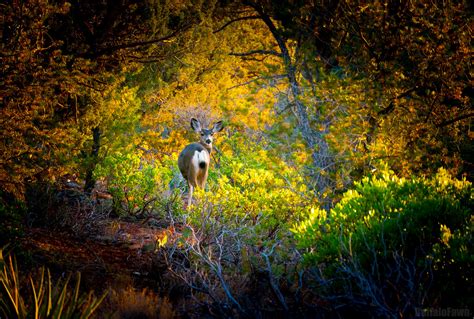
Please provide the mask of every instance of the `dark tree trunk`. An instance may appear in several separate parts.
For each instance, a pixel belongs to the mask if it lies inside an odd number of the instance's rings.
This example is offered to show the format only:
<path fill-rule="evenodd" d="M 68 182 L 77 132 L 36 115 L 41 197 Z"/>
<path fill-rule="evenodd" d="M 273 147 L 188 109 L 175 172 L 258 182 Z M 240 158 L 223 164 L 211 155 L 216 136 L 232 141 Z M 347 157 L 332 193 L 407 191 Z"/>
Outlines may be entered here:
<path fill-rule="evenodd" d="M 85 182 L 84 191 L 87 193 L 91 193 L 95 185 L 96 181 L 93 176 L 93 172 L 96 166 L 98 161 L 98 157 L 100 146 L 100 142 L 101 132 L 98 126 L 92 129 L 93 138 L 93 142 L 91 152 L 89 156 L 88 166 L 87 168 Z"/>

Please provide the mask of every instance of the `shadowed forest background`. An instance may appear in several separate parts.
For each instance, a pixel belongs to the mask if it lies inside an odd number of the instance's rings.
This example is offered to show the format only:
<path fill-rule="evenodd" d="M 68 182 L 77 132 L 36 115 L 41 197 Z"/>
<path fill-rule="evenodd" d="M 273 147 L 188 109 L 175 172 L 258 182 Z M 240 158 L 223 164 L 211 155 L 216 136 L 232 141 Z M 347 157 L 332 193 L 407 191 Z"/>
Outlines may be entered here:
<path fill-rule="evenodd" d="M 0 318 L 214 318 L 327 318 L 360 315 L 367 317 L 413 317 L 448 308 L 472 317 L 474 301 L 473 280 L 474 175 L 472 48 L 472 4 L 468 1 L 311 1 L 87 0 L 83 1 L 9 0 L 0 3 L 0 282 Z M 179 151 L 199 138 L 189 125 L 193 116 L 207 127 L 222 119 L 226 128 L 215 136 L 206 190 L 196 189 L 191 207 L 185 207 L 187 187 L 177 167 Z"/>

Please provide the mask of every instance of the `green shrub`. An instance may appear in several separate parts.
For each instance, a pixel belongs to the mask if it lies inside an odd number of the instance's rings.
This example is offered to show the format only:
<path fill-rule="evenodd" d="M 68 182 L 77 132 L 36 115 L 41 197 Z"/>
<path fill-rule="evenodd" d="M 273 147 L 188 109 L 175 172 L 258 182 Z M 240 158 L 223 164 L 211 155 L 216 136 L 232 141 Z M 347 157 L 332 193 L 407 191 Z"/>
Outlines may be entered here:
<path fill-rule="evenodd" d="M 472 262 L 472 233 L 473 217 L 472 212 L 474 195 L 471 182 L 455 180 L 443 169 L 434 178 L 420 178 L 404 179 L 388 173 L 364 179 L 355 185 L 354 189 L 345 193 L 342 199 L 328 214 L 321 210 L 313 210 L 308 219 L 294 226 L 293 231 L 300 248 L 304 249 L 304 259 L 308 267 L 318 266 L 323 276 L 334 280 L 330 286 L 333 292 L 354 299 L 370 300 L 372 306 L 379 304 L 378 315 L 387 315 L 425 305 L 436 300 L 450 306 L 468 304 L 469 293 L 456 299 L 457 292 L 467 290 L 473 279 L 471 268 Z M 395 306 L 397 299 L 399 306 Z"/>
<path fill-rule="evenodd" d="M 290 226 L 318 204 L 308 190 L 306 184 L 297 167 L 289 165 L 261 146 L 247 139 L 239 140 L 234 136 L 225 143 L 213 156 L 206 190 L 196 189 L 193 197 L 194 203 L 189 210 L 183 210 L 172 216 L 182 237 L 177 240 L 170 239 L 166 245 L 175 245 L 173 249 L 163 249 L 170 267 L 193 291 L 193 296 L 203 304 L 207 304 L 218 317 L 230 317 L 234 316 L 257 317 L 261 314 L 252 310 L 268 307 L 273 309 L 281 307 L 285 311 L 289 308 L 284 293 L 291 293 L 280 288 L 280 282 L 287 288 L 286 283 L 293 279 L 296 254 L 293 249 Z M 258 298 L 248 298 L 249 291 L 255 292 Z"/>
<path fill-rule="evenodd" d="M 218 219 L 220 223 L 229 226 L 242 226 L 245 222 L 255 235 L 262 237 L 267 236 L 279 230 L 287 232 L 292 222 L 301 218 L 313 207 L 317 207 L 316 198 L 309 193 L 304 179 L 297 167 L 291 166 L 276 157 L 269 151 L 247 140 L 245 145 L 234 143 L 232 150 L 224 150 L 219 157 L 219 167 L 211 167 L 208 182 L 208 190 L 204 192 L 198 189 L 195 194 L 197 204 L 196 211 L 200 213 L 195 216 L 194 223 L 199 225 L 203 220 L 200 212 L 207 212 L 208 217 Z"/>
<path fill-rule="evenodd" d="M 140 211 L 161 192 L 167 189 L 168 185 L 172 178 L 172 173 L 168 166 L 170 159 L 166 159 L 161 163 L 154 161 L 149 161 L 144 159 L 143 152 L 138 150 L 133 153 L 126 153 L 116 152 L 107 156 L 96 168 L 94 174 L 97 179 L 106 178 L 108 190 L 114 198 L 115 207 L 121 214 L 133 214 Z"/>

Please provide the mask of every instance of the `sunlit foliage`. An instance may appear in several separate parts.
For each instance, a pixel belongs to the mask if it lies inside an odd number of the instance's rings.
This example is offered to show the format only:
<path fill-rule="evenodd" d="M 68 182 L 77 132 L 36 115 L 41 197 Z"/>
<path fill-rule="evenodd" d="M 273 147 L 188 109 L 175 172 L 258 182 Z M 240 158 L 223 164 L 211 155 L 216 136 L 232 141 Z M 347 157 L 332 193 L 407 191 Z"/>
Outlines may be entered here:
<path fill-rule="evenodd" d="M 210 180 L 209 190 L 199 194 L 198 199 L 200 203 L 198 209 L 210 209 L 214 214 L 218 214 L 224 223 L 229 223 L 238 220 L 254 223 L 262 233 L 271 229 L 277 230 L 281 228 L 287 230 L 289 225 L 287 222 L 291 220 L 298 220 L 303 216 L 313 207 L 318 205 L 317 200 L 308 192 L 304 176 L 298 171 L 298 167 L 290 166 L 270 152 L 260 147 L 250 140 L 242 141 L 242 137 L 234 136 L 232 140 L 226 142 L 234 146 L 229 150 L 223 150 L 224 154 L 218 157 L 219 167 L 214 168 Z"/>
<path fill-rule="evenodd" d="M 266 317 L 258 306 L 305 317 L 307 303 L 362 305 L 362 311 L 376 317 L 411 316 L 414 307 L 468 305 L 468 297 L 455 300 L 450 295 L 459 288 L 467 297 L 472 276 L 472 184 L 473 163 L 471 42 L 472 6 L 466 1 L 380 1 L 367 4 L 356 1 L 132 1 L 9 1 L 0 5 L 0 214 L 5 222 L 0 228 L 11 239 L 21 235 L 22 225 L 59 225 L 78 234 L 98 231 L 99 219 L 156 220 L 164 235 L 156 239 L 154 252 L 166 261 L 168 270 L 187 287 L 199 305 L 218 316 Z M 199 139 L 189 125 L 193 116 L 206 126 L 221 119 L 225 127 L 215 138 L 206 190 L 197 189 L 191 206 L 183 207 L 188 190 L 177 167 L 177 157 L 184 146 Z M 136 303 L 148 313 L 157 310 L 141 304 L 155 296 L 136 293 Z M 273 295 L 247 297 L 263 288 Z M 69 199 L 77 205 L 70 212 Z"/>
<path fill-rule="evenodd" d="M 129 153 L 117 151 L 108 155 L 96 168 L 94 172 L 96 178 L 103 179 L 107 182 L 108 190 L 113 197 L 116 209 L 120 215 L 132 215 L 141 211 L 145 208 L 159 196 L 163 195 L 164 191 L 168 189 L 172 176 L 171 166 L 174 161 L 162 159 L 163 162 L 152 161 L 148 161 L 141 156 L 144 152 L 141 149 L 133 153 Z"/>
<path fill-rule="evenodd" d="M 316 209 L 312 211 L 307 220 L 295 225 L 293 231 L 300 247 L 306 251 L 304 255 L 307 265 L 317 267 L 323 277 L 328 276 L 335 279 L 335 283 L 329 286 L 330 293 L 338 294 L 354 303 L 360 298 L 373 298 L 374 307 L 383 315 L 407 306 L 403 311 L 413 311 L 412 307 L 432 302 L 437 298 L 442 298 L 446 303 L 453 302 L 460 306 L 466 306 L 471 302 L 468 296 L 451 299 L 451 294 L 458 289 L 456 282 L 466 282 L 466 294 L 471 279 L 472 256 L 468 253 L 471 248 L 474 192 L 471 182 L 454 179 L 442 168 L 433 178 L 400 178 L 388 171 L 365 178 L 360 182 L 356 182 L 354 189 L 346 192 L 340 202 L 329 212 Z M 381 299 L 389 302 L 398 294 L 402 295 L 397 304 L 380 305 Z M 346 290 L 348 285 L 355 285 L 352 293 Z M 391 287 L 385 286 L 384 281 L 390 282 Z M 404 275 L 397 278 L 394 272 Z"/>

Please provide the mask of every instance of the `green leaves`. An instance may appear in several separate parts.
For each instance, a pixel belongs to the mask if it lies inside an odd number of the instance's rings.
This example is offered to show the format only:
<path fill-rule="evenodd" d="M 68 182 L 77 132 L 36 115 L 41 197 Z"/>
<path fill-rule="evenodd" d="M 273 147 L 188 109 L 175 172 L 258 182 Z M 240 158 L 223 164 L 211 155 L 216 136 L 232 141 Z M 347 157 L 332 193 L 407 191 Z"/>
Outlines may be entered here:
<path fill-rule="evenodd" d="M 464 307 L 473 303 L 467 282 L 473 281 L 472 264 L 472 240 L 474 189 L 471 183 L 451 177 L 445 170 L 441 169 L 438 174 L 430 178 L 414 177 L 409 179 L 399 178 L 391 172 L 382 172 L 356 183 L 353 190 L 346 192 L 339 203 L 326 215 L 315 210 L 302 222 L 296 224 L 292 229 L 299 247 L 303 252 L 305 267 L 319 270 L 321 275 L 317 280 L 321 295 L 325 295 L 350 305 L 352 311 L 363 305 L 360 311 L 367 311 L 395 317 L 409 312 L 412 307 L 429 307 L 433 305 L 455 305 Z"/>
<path fill-rule="evenodd" d="M 309 215 L 307 220 L 296 225 L 293 230 L 300 247 L 313 251 L 306 254 L 306 259 L 312 263 L 335 260 L 352 256 L 353 252 L 357 252 L 359 258 L 370 258 L 363 250 L 369 246 L 379 253 L 383 247 L 385 252 L 398 249 L 408 242 L 414 247 L 423 246 L 428 255 L 432 250 L 432 246 L 442 240 L 440 225 L 447 227 L 452 231 L 460 230 L 468 224 L 471 214 L 469 207 L 473 204 L 473 187 L 469 182 L 454 179 L 444 170 L 440 170 L 436 176 L 430 179 L 424 178 L 403 179 L 389 173 L 364 178 L 361 182 L 356 182 L 354 190 L 346 192 L 340 202 L 329 212 L 327 218 L 316 211 Z M 412 250 L 407 246 L 406 253 Z"/>
<path fill-rule="evenodd" d="M 166 160 L 162 163 L 154 161 L 148 161 L 142 157 L 144 151 L 137 151 L 133 153 L 124 153 L 117 151 L 105 158 L 104 161 L 97 166 L 94 174 L 96 178 L 104 178 L 107 182 L 108 190 L 114 198 L 116 206 L 119 212 L 126 214 L 134 214 L 145 209 L 147 205 L 163 191 L 167 188 L 172 176 L 170 172 L 171 168 Z"/>

